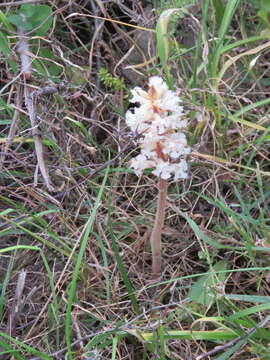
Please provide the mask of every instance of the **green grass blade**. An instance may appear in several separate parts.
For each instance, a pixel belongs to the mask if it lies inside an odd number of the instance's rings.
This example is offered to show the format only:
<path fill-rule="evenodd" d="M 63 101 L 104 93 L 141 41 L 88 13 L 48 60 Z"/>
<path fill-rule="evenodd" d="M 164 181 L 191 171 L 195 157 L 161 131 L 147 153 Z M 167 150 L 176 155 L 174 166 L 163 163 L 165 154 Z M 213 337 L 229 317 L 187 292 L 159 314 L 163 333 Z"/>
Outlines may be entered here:
<path fill-rule="evenodd" d="M 15 31 L 14 27 L 13 27 L 4 13 L 0 10 L 0 22 L 2 22 L 2 23 L 6 29 L 14 33 Z"/>
<path fill-rule="evenodd" d="M 38 357 L 43 360 L 53 360 L 51 357 L 46 354 L 43 353 L 24 343 L 18 340 L 13 338 L 6 334 L 1 331 L 0 332 L 0 336 L 1 336 L 6 339 L 7 339 L 11 342 L 19 347 L 22 351 L 26 351 L 30 354 Z M 16 357 L 19 359 L 26 359 L 23 357 Z M 3 346 L 5 346 L 4 344 Z"/>
<path fill-rule="evenodd" d="M 236 338 L 238 335 L 235 331 L 231 330 L 221 330 L 205 331 L 173 330 L 168 330 L 164 335 L 164 339 L 166 340 L 177 339 L 182 339 L 191 340 L 195 339 L 198 340 L 219 341 L 230 340 Z M 146 341 L 154 341 L 156 336 L 157 335 L 153 332 L 143 332 L 145 333 L 140 333 L 140 337 L 141 337 Z M 131 332 L 135 334 L 136 334 L 136 330 Z"/>
<path fill-rule="evenodd" d="M 176 15 L 178 16 L 184 13 L 181 9 L 174 8 L 170 9 L 164 11 L 160 16 L 157 22 L 156 28 L 157 50 L 157 54 L 160 60 L 160 63 L 166 76 L 166 80 L 168 84 L 169 88 L 173 88 L 173 79 L 170 73 L 169 65 L 168 64 L 170 49 L 169 25 Z"/>
<path fill-rule="evenodd" d="M 229 294 L 225 294 L 224 296 L 229 299 L 231 300 L 235 300 L 244 302 L 248 302 L 265 303 L 270 303 L 270 297 L 266 296 L 252 295 L 247 295 Z"/>
<path fill-rule="evenodd" d="M 134 290 L 130 281 L 128 277 L 127 272 L 122 262 L 117 243 L 117 239 L 114 234 L 113 230 L 112 221 L 110 217 L 109 218 L 109 233 L 111 238 L 112 244 L 112 248 L 114 252 L 119 271 L 128 293 L 128 296 L 131 302 L 134 311 L 138 314 L 140 311 L 139 305 L 134 294 Z"/>
<path fill-rule="evenodd" d="M 98 208 L 100 204 L 101 199 L 107 179 L 109 172 L 109 166 L 107 169 L 97 197 L 95 203 L 88 220 L 86 224 L 84 232 L 82 236 L 81 243 L 78 255 L 73 272 L 70 286 L 67 306 L 66 315 L 65 327 L 66 341 L 68 353 L 68 357 L 72 360 L 71 341 L 71 316 L 73 300 L 74 300 L 76 292 L 77 282 L 79 275 L 80 269 L 82 265 L 83 258 L 86 248 L 90 232 L 92 231 L 93 226 Z"/>
<path fill-rule="evenodd" d="M 254 314 L 261 311 L 268 310 L 270 309 L 270 303 L 266 303 L 262 304 L 254 306 L 248 308 L 235 313 L 227 318 L 227 320 L 232 321 L 248 315 Z"/>
<path fill-rule="evenodd" d="M 221 54 L 226 53 L 233 49 L 238 48 L 245 45 L 255 42 L 260 42 L 269 38 L 264 35 L 257 35 L 259 36 L 254 36 L 239 40 L 224 46 L 220 49 L 220 55 L 223 55 Z"/>
<path fill-rule="evenodd" d="M 105 246 L 101 237 L 100 235 L 95 232 L 93 233 L 97 240 L 100 248 L 102 257 L 103 259 L 104 268 L 108 269 L 109 267 L 109 263 L 106 252 L 105 247 Z M 106 286 L 106 298 L 108 305 L 110 302 L 110 284 L 109 269 L 107 272 L 105 269 L 104 274 Z"/>
<path fill-rule="evenodd" d="M 0 322 L 1 322 L 3 314 L 3 310 L 5 301 L 5 296 L 8 283 L 10 277 L 14 262 L 14 258 L 12 258 L 8 265 L 8 267 L 5 274 L 1 284 L 0 304 Z"/>
<path fill-rule="evenodd" d="M 228 31 L 229 26 L 236 10 L 240 2 L 240 0 L 228 0 L 226 5 L 225 10 L 223 9 L 224 12 L 221 25 L 219 31 L 218 35 L 219 39 L 219 42 L 223 42 L 224 39 Z"/>
<path fill-rule="evenodd" d="M 244 247 L 238 247 L 226 245 L 223 245 L 209 238 L 188 215 L 178 210 L 177 212 L 183 217 L 184 217 L 189 224 L 192 229 L 197 237 L 203 241 L 214 247 L 221 249 L 230 249 L 242 251 L 244 250 L 245 252 L 246 248 Z"/>
<path fill-rule="evenodd" d="M 21 245 L 17 245 L 15 246 L 7 247 L 3 249 L 0 249 L 0 254 L 13 251 L 17 251 L 21 249 L 25 249 L 39 252 L 45 268 L 47 271 L 53 296 L 54 301 L 56 304 L 56 298 L 55 287 L 53 281 L 52 273 L 51 272 L 47 261 L 46 258 L 40 248 L 33 246 Z M 30 353 L 28 354 L 39 356 L 40 359 L 49 360 L 51 360 L 51 358 L 45 354 L 44 354 L 25 344 L 16 339 L 13 338 L 2 332 L 0 332 L 0 336 L 1 336 L 6 339 L 13 343 L 19 347 L 24 351 L 28 351 Z M 17 353 L 17 350 L 13 352 L 13 347 L 12 349 L 12 355 L 17 359 L 21 359 L 25 360 L 25 358 L 21 356 L 21 355 Z M 9 350 L 10 350 L 9 344 L 7 344 L 0 339 L 0 344 L 4 349 Z"/>
<path fill-rule="evenodd" d="M 159 350 L 159 359 L 161 360 L 165 360 L 166 358 L 166 346 L 165 331 L 164 326 L 161 324 L 160 323 L 157 332 L 157 338 Z"/>
<path fill-rule="evenodd" d="M 238 349 L 240 349 L 242 345 L 244 345 L 247 341 L 247 340 L 245 337 L 244 339 L 239 341 L 232 347 L 223 354 L 215 358 L 215 360 L 225 360 L 230 359 L 231 355 L 235 353 Z"/>
<path fill-rule="evenodd" d="M 217 22 L 220 26 L 222 22 L 225 9 L 225 8 L 221 0 L 212 0 L 216 15 Z"/>
<path fill-rule="evenodd" d="M 7 351 L 1 351 L 0 353 L 0 357 L 5 354 L 5 355 L 9 354 L 10 355 L 10 359 L 14 357 L 15 358 L 19 360 L 27 360 L 26 358 L 19 354 L 19 351 L 14 349 L 11 345 L 5 342 L 0 338 L 0 348 L 2 348 Z M 1 337 L 1 333 L 0 335 Z"/>
<path fill-rule="evenodd" d="M 230 24 L 238 5 L 239 5 L 239 0 L 228 0 L 223 16 L 221 25 L 218 34 L 218 42 L 215 50 L 214 51 L 214 56 L 212 61 L 211 72 L 212 77 L 215 78 L 217 74 L 219 61 L 220 60 L 221 50 L 223 46 L 223 42 L 227 32 Z"/>
<path fill-rule="evenodd" d="M 51 242 L 43 238 L 32 231 L 21 225 L 20 224 L 5 217 L 0 215 L 6 222 L 11 223 L 15 227 L 21 230 L 28 235 L 29 235 L 37 241 L 42 243 L 48 247 L 60 253 L 60 254 L 64 255 L 68 257 L 70 253 L 63 249 L 57 246 Z"/>
<path fill-rule="evenodd" d="M 118 341 L 118 337 L 114 337 L 112 341 L 112 353 L 111 360 L 115 360 L 116 359 L 117 347 Z"/>
<path fill-rule="evenodd" d="M 268 105 L 270 103 L 270 99 L 268 98 L 266 98 L 266 99 L 255 102 L 247 106 L 243 107 L 233 115 L 236 117 L 239 117 L 245 113 L 253 109 L 258 108 L 261 106 L 266 105 Z"/>
<path fill-rule="evenodd" d="M 0 53 L 2 50 L 3 55 L 7 57 L 8 55 L 9 57 L 10 51 L 9 44 L 7 38 L 4 33 L 0 31 Z"/>

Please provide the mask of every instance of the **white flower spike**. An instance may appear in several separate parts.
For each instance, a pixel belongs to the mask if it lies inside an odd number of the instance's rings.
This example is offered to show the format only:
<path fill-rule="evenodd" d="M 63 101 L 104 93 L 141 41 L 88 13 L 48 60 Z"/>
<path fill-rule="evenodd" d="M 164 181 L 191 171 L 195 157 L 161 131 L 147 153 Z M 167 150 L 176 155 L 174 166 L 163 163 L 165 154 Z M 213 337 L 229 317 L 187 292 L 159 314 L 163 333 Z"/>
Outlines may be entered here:
<path fill-rule="evenodd" d="M 130 165 L 135 171 L 138 176 L 147 168 L 153 168 L 153 174 L 161 179 L 168 180 L 173 174 L 174 180 L 187 178 L 188 167 L 185 159 L 186 155 L 190 153 L 191 149 L 187 145 L 186 135 L 180 131 L 187 126 L 186 120 L 182 120 L 183 109 L 180 105 L 180 100 L 176 93 L 168 89 L 167 84 L 158 76 L 150 77 L 148 93 L 137 86 L 131 91 L 133 96 L 131 102 L 140 104 L 139 108 L 134 108 L 133 111 L 127 111 L 126 116 L 126 122 L 132 131 L 142 134 L 139 142 L 141 146 L 141 152 L 137 157 L 133 158 Z"/>

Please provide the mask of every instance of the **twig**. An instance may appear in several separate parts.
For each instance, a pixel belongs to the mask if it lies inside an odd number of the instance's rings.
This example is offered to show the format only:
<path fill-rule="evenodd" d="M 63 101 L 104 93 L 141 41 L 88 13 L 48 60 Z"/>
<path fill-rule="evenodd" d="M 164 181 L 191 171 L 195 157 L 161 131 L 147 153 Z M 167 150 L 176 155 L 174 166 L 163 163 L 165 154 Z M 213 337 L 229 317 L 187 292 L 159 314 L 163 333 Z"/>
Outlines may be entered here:
<path fill-rule="evenodd" d="M 181 307 L 181 303 L 180 305 L 179 302 L 174 302 L 176 303 L 173 303 L 157 306 L 145 311 L 131 320 L 126 323 L 127 324 L 116 326 L 115 328 L 103 331 L 102 330 L 94 333 L 89 334 L 78 340 L 74 341 L 71 345 L 71 347 L 73 347 L 82 341 L 85 341 L 99 335 L 109 334 L 113 334 L 114 332 L 119 330 L 128 332 L 129 328 L 129 326 L 149 313 L 150 313 L 154 310 L 159 310 L 166 309 L 173 306 L 177 306 Z M 59 355 L 64 353 L 67 349 L 67 347 L 65 347 L 49 355 L 50 357 L 57 358 Z M 40 358 L 36 357 L 32 358 L 28 359 L 30 360 L 40 360 Z"/>
<path fill-rule="evenodd" d="M 23 297 L 23 293 L 25 285 L 26 276 L 27 272 L 23 269 L 19 274 L 16 287 L 15 293 L 15 297 L 13 301 L 12 306 L 9 312 L 8 319 L 8 321 L 5 329 L 4 332 L 11 337 L 21 311 L 26 301 Z M 0 353 L 5 350 L 1 346 L 0 348 Z"/>
<path fill-rule="evenodd" d="M 40 170 L 46 185 L 49 191 L 55 191 L 54 187 L 52 185 L 45 163 L 44 158 L 43 147 L 41 141 L 41 137 L 37 126 L 36 119 L 36 115 L 35 102 L 33 94 L 30 93 L 30 89 L 25 82 L 24 91 L 25 103 L 27 108 L 31 124 L 32 129 L 32 133 L 34 140 L 35 148 L 38 164 Z"/>
<path fill-rule="evenodd" d="M 84 346 L 82 339 L 81 331 L 77 320 L 77 314 L 72 313 L 71 315 L 74 326 L 75 329 L 77 333 L 77 337 L 79 342 L 80 349 L 83 350 Z"/>
<path fill-rule="evenodd" d="M 24 99 L 30 120 L 32 129 L 32 133 L 34 140 L 35 148 L 38 164 L 40 170 L 46 185 L 49 191 L 54 191 L 45 163 L 44 158 L 43 147 L 41 142 L 41 138 L 39 133 L 36 121 L 36 99 L 35 95 L 31 93 L 26 81 L 31 78 L 31 74 L 32 62 L 30 56 L 29 48 L 28 39 L 25 35 L 25 29 L 18 27 L 18 32 L 20 36 L 18 51 L 20 55 L 21 61 L 21 73 L 23 74 L 25 83 L 24 84 Z"/>
<path fill-rule="evenodd" d="M 95 31 L 92 40 L 91 47 L 89 55 L 89 68 L 88 72 L 90 75 L 92 68 L 92 62 L 94 43 L 96 42 L 95 56 L 96 58 L 96 70 L 97 74 L 98 74 L 101 67 L 101 63 L 100 44 L 101 36 L 104 24 L 104 22 L 99 19 L 95 18 L 94 17 Z M 99 11 L 94 1 L 90 2 L 91 7 L 94 15 L 98 15 Z M 97 89 L 100 89 L 100 77 L 96 75 L 96 85 Z M 101 1 L 101 6 L 98 6 L 104 11 L 106 11 Z"/>
<path fill-rule="evenodd" d="M 11 6 L 16 6 L 25 4 L 30 3 L 36 3 L 44 1 L 45 0 L 21 0 L 17 1 L 13 1 L 7 2 L 0 4 L 0 7 Z"/>
<path fill-rule="evenodd" d="M 25 302 L 24 303 L 23 294 L 22 296 L 24 289 L 25 285 L 26 275 L 27 274 L 25 270 L 23 270 L 19 273 L 15 294 L 15 298 L 13 302 L 12 308 L 9 315 L 8 321 L 5 332 L 10 336 L 12 336 L 13 331 L 16 326 L 17 319 Z"/>
<path fill-rule="evenodd" d="M 9 314 L 8 321 L 5 331 L 6 335 L 12 336 L 12 334 L 16 326 L 19 317 L 21 312 L 25 305 L 36 291 L 38 289 L 35 287 L 33 287 L 27 296 L 23 296 L 23 294 L 25 286 L 27 271 L 23 270 L 21 270 L 18 277 L 17 284 L 15 292 L 15 296 L 11 310 Z"/>
<path fill-rule="evenodd" d="M 215 348 L 203 354 L 199 355 L 196 359 L 196 360 L 200 360 L 204 359 L 209 356 L 216 354 L 218 352 L 225 350 L 242 341 L 244 344 L 248 339 L 248 338 L 260 328 L 264 327 L 270 320 L 270 316 L 268 316 L 257 325 L 253 327 L 246 332 L 244 336 L 240 336 L 223 345 L 216 346 Z"/>
<path fill-rule="evenodd" d="M 30 56 L 30 52 L 29 47 L 28 38 L 25 33 L 25 29 L 21 28 L 23 27 L 18 27 L 19 40 L 18 45 L 18 53 L 20 54 L 21 64 L 21 72 L 25 79 L 29 79 L 31 78 L 32 66 L 32 62 Z"/>
<path fill-rule="evenodd" d="M 99 165 L 96 165 L 96 169 L 91 171 L 86 177 L 80 180 L 74 185 L 62 192 L 55 195 L 53 196 L 56 198 L 63 198 L 71 191 L 77 188 L 99 172 L 105 169 L 110 165 L 114 165 L 118 159 L 130 149 L 133 148 L 133 141 L 137 141 L 135 140 L 141 135 L 136 135 L 138 136 L 134 138 L 132 142 L 131 141 L 124 146 L 123 147 L 117 154 L 114 158 L 103 163 Z"/>
<path fill-rule="evenodd" d="M 21 106 L 22 99 L 21 86 L 17 84 L 16 102 L 16 106 L 14 112 L 11 125 L 9 131 L 6 141 L 6 142 L 3 148 L 3 152 L 0 156 L 0 170 L 2 170 L 3 165 L 5 161 L 5 158 L 8 152 L 13 139 L 14 138 L 19 119 L 19 109 Z"/>

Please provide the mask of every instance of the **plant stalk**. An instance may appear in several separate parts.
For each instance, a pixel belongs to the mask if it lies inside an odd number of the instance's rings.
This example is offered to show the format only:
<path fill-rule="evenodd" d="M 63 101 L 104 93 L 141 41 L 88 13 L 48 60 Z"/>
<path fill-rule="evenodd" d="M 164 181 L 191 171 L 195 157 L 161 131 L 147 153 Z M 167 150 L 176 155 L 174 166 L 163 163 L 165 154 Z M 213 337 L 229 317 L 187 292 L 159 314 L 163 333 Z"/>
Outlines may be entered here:
<path fill-rule="evenodd" d="M 158 186 L 159 191 L 158 196 L 158 201 L 155 220 L 154 226 L 151 235 L 150 239 L 152 254 L 152 271 L 154 275 L 159 276 L 161 273 L 161 250 L 162 246 L 161 245 L 161 241 L 162 229 L 164 224 L 166 204 L 167 190 L 167 180 L 161 179 L 160 178 Z"/>

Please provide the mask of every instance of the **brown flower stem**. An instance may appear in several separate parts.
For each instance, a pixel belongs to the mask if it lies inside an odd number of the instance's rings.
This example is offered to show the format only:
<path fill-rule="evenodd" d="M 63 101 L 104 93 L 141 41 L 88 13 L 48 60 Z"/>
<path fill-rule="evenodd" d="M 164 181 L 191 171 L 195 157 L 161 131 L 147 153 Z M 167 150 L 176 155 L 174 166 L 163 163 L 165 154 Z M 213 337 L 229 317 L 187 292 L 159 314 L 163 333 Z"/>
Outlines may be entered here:
<path fill-rule="evenodd" d="M 152 270 L 154 275 L 159 276 L 161 272 L 161 240 L 162 230 L 164 223 L 166 205 L 167 187 L 167 180 L 161 179 L 160 178 L 158 186 L 159 190 L 158 197 L 158 201 L 155 220 L 154 226 L 151 235 L 150 239 L 152 254 Z"/>

